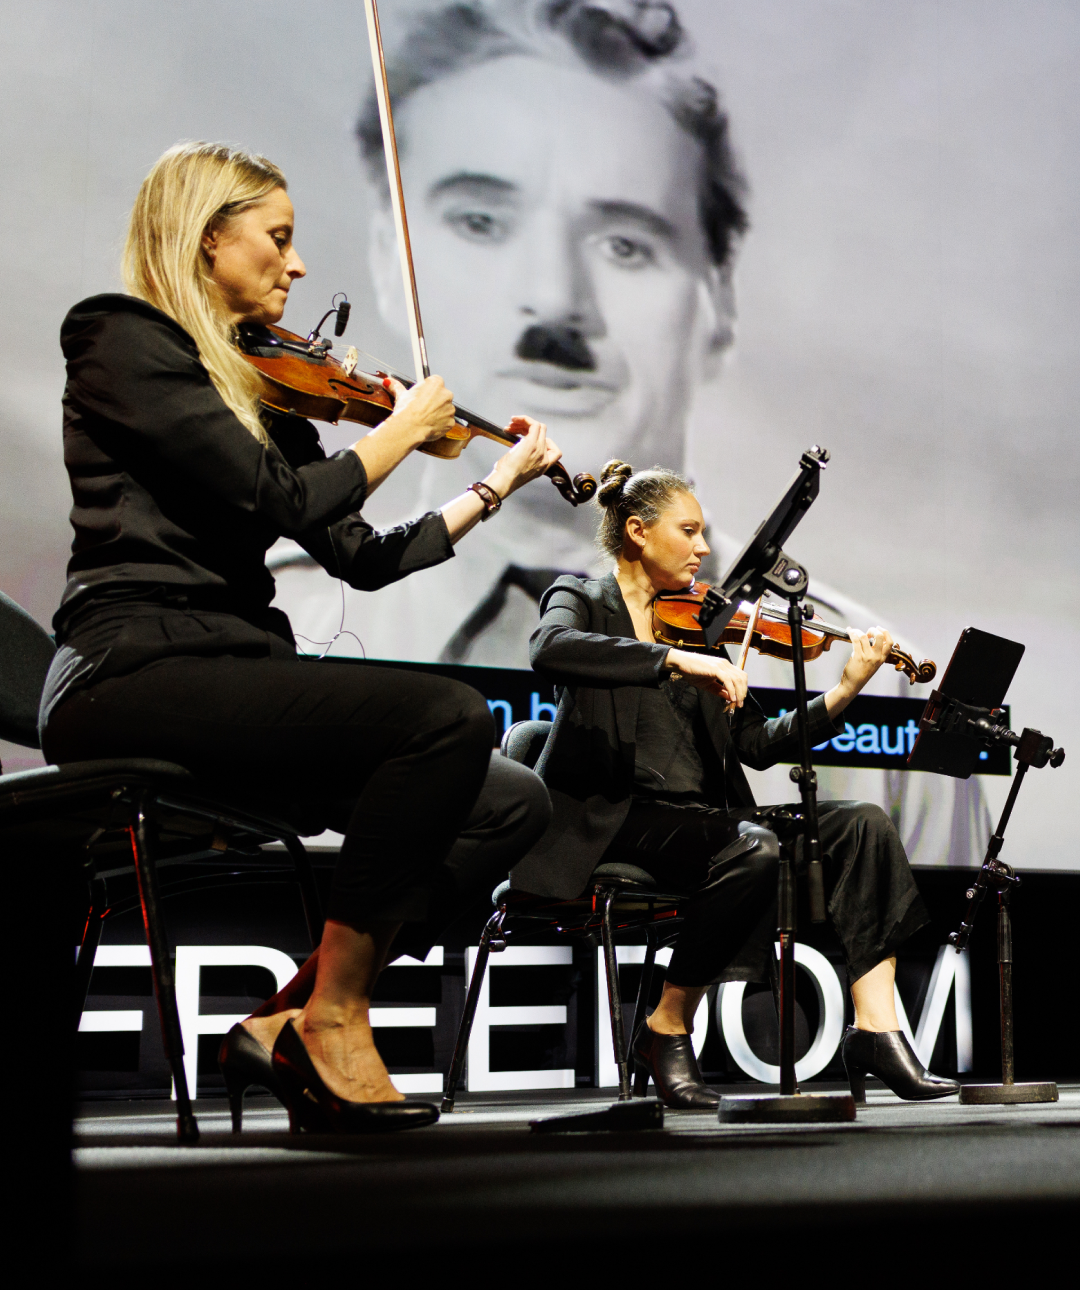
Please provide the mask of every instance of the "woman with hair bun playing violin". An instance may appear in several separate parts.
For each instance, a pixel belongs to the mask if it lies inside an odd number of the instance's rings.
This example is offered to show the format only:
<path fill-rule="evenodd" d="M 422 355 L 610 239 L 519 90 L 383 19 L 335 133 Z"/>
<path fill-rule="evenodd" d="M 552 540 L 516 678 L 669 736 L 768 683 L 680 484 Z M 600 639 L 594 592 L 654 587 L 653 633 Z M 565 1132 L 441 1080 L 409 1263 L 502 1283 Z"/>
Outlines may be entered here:
<path fill-rule="evenodd" d="M 687 589 L 708 551 L 701 509 L 687 480 L 660 467 L 640 472 L 616 460 L 606 466 L 596 500 L 602 511 L 597 543 L 615 562 L 611 574 L 593 581 L 561 576 L 541 599 L 541 623 L 532 636 L 532 666 L 560 688 L 554 727 L 537 767 L 551 794 L 554 818 L 546 833 L 510 875 L 515 889 L 561 898 L 578 897 L 598 863 L 619 861 L 643 868 L 663 888 L 689 896 L 659 1005 L 632 1040 L 637 1078 L 651 1076 L 662 1099 L 671 1107 L 703 1108 L 717 1105 L 720 1096 L 703 1083 L 689 1037 L 697 1007 L 710 983 L 767 980 L 776 922 L 778 843 L 776 835 L 750 820 L 755 805 L 742 765 L 761 770 L 798 752 L 794 713 L 768 721 L 748 691 L 746 674 L 721 653 L 692 653 L 655 642 L 650 609 L 658 593 Z M 929 920 L 898 834 L 880 807 L 859 802 L 821 802 L 818 809 L 829 916 L 846 956 L 856 1020 L 844 1037 L 843 1056 L 857 1101 L 862 1099 L 865 1074 L 877 1075 L 903 1099 L 928 1099 L 957 1092 L 956 1083 L 933 1077 L 922 1067 L 900 1030 L 893 1001 L 896 948 Z M 808 706 L 813 744 L 836 734 L 833 721 L 873 676 L 893 648 L 889 634 L 877 626 L 864 634 L 852 631 L 852 653 L 839 683 Z"/>
<path fill-rule="evenodd" d="M 146 756 L 178 763 L 222 792 L 272 809 L 307 834 L 332 828 L 344 834 L 321 945 L 289 986 L 226 1037 L 221 1060 L 237 1129 L 245 1087 L 265 1084 L 285 1101 L 295 1128 L 352 1132 L 405 1128 L 437 1119 L 435 1107 L 403 1102 L 374 1046 L 367 1010 L 374 982 L 391 951 L 423 952 L 476 888 L 498 880 L 540 834 L 550 814 L 544 785 L 529 771 L 492 756 L 493 724 L 485 700 L 470 687 L 438 677 L 382 668 L 321 666 L 299 661 L 288 618 L 275 607 L 265 552 L 281 534 L 297 539 L 332 576 L 371 591 L 453 557 L 453 544 L 560 457 L 539 422 L 516 425 L 525 434 L 480 484 L 418 520 L 378 533 L 358 513 L 368 496 L 415 448 L 444 436 L 455 420 L 452 396 L 434 375 L 408 391 L 390 381 L 396 409 L 378 428 L 328 460 L 310 423 L 260 408 L 258 375 L 233 345 L 241 323 L 277 324 L 292 286 L 306 271 L 293 245 L 293 211 L 282 172 L 266 159 L 221 144 L 191 143 L 165 152 L 144 181 L 131 216 L 124 266 L 129 294 L 96 296 L 73 307 L 60 330 L 67 367 L 64 437 L 75 533 L 67 587 L 54 620 L 58 647 L 41 706 L 42 747 L 50 761 Z"/>

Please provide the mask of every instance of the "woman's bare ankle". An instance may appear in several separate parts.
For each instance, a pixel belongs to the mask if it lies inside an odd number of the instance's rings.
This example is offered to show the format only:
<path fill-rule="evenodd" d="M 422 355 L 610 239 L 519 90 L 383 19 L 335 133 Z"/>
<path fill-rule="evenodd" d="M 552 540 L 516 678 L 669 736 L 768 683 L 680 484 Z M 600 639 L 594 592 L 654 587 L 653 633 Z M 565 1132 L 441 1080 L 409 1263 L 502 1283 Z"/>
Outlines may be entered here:
<path fill-rule="evenodd" d="M 898 1022 L 880 1018 L 868 1017 L 861 1017 L 856 1015 L 854 1022 L 854 1029 L 875 1033 L 891 1033 L 900 1029 Z"/>
<path fill-rule="evenodd" d="M 362 1013 L 351 1008 L 342 1009 L 306 1009 L 296 1018 L 295 1026 L 320 1076 L 329 1089 L 340 1097 L 353 1102 L 388 1102 L 404 1100 L 404 1096 L 394 1086 L 376 1046 L 365 1008 Z"/>
<path fill-rule="evenodd" d="M 659 1016 L 655 1012 L 646 1019 L 646 1026 L 655 1033 L 665 1035 L 682 1035 L 688 1033 L 686 1026 L 681 1020 L 671 1018 L 663 1015 Z"/>
<path fill-rule="evenodd" d="M 328 1002 L 322 999 L 313 998 L 298 1013 L 298 1026 L 304 1034 L 315 1034 L 323 1031 L 339 1029 L 350 1029 L 358 1027 L 370 1027 L 369 1008 L 369 1000 L 340 1003 Z"/>
<path fill-rule="evenodd" d="M 256 1039 L 267 1052 L 272 1052 L 280 1031 L 286 1022 L 300 1015 L 300 1009 L 292 1008 L 267 1016 L 254 1015 L 245 1019 L 241 1024 L 244 1029 Z"/>

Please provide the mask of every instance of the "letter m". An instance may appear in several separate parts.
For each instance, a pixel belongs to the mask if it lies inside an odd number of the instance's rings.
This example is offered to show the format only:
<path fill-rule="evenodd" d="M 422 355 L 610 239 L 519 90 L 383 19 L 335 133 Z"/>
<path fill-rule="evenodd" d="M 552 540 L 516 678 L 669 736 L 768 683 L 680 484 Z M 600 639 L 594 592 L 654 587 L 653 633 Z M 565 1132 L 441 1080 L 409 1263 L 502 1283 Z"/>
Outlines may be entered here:
<path fill-rule="evenodd" d="M 967 950 L 958 953 L 948 944 L 939 949 L 916 1030 L 913 1034 L 899 991 L 895 990 L 896 1009 L 901 1028 L 922 1064 L 928 1068 L 939 1035 L 950 991 L 955 990 L 957 1072 L 971 1071 L 973 1056 L 971 1004 L 970 999 L 970 962 Z"/>

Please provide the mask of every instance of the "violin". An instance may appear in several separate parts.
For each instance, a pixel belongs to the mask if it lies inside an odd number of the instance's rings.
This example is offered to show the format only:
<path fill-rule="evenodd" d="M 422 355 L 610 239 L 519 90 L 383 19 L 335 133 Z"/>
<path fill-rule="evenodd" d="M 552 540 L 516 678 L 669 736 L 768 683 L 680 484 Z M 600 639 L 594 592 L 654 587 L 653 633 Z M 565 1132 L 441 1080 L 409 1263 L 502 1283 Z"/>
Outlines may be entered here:
<path fill-rule="evenodd" d="M 331 343 L 318 337 L 318 328 L 305 338 L 277 326 L 248 325 L 239 328 L 237 343 L 242 356 L 260 373 L 263 385 L 262 402 L 271 409 L 337 425 L 341 419 L 375 427 L 392 414 L 394 398 L 384 386 L 382 376 L 358 371 L 356 351 L 350 347 L 343 362 L 330 354 Z M 510 447 L 521 437 L 459 407 L 456 411 L 455 426 L 444 438 L 421 446 L 418 451 L 445 459 L 457 458 L 474 437 L 483 437 Z M 561 462 L 556 462 L 545 472 L 563 497 L 573 506 L 589 500 L 596 493 L 596 480 L 587 474 L 570 475 Z M 403 377 L 397 377 L 408 389 L 414 383 Z"/>
<path fill-rule="evenodd" d="M 709 649 L 697 616 L 710 585 L 696 581 L 688 590 L 658 594 L 652 605 L 652 626 L 655 639 L 660 643 L 679 649 Z M 792 659 L 792 636 L 786 610 L 763 605 L 760 600 L 751 612 L 740 609 L 732 618 L 718 642 L 742 643 L 739 667 L 744 666 L 747 650 L 752 648 L 765 655 L 786 660 Z M 815 615 L 802 629 L 803 657 L 809 662 L 829 650 L 835 640 L 851 642 L 847 630 L 824 622 Z M 911 654 L 894 646 L 885 660 L 908 677 L 910 684 L 931 682 L 936 675 L 936 663 L 927 659 L 917 664 Z"/>

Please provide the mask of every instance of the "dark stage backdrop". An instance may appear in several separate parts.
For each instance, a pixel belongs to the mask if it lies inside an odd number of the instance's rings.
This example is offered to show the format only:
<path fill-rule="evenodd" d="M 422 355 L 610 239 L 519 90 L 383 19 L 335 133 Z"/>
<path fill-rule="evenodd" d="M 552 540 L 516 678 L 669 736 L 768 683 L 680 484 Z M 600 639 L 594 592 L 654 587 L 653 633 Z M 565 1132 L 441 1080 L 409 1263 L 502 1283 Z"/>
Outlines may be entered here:
<path fill-rule="evenodd" d="M 454 41 L 447 0 L 382 0 L 396 84 L 423 85 L 395 102 L 422 303 L 432 360 L 463 404 L 497 420 L 521 409 L 546 419 L 572 470 L 598 471 L 609 457 L 685 468 L 698 483 L 719 564 L 749 535 L 813 441 L 833 451 L 820 498 L 792 541 L 826 617 L 861 627 L 883 621 L 913 653 L 945 662 L 962 629 L 973 624 L 1029 646 L 1010 696 L 1014 724 L 1041 726 L 1066 745 L 1080 715 L 1074 661 L 1080 651 L 1077 553 L 1080 213 L 1080 9 L 1063 0 L 676 0 L 677 20 L 623 76 L 546 24 L 545 14 L 589 9 L 616 24 L 645 11 L 623 0 L 553 7 L 528 0 L 472 0 L 509 56 L 473 59 L 432 80 L 432 68 Z M 119 287 L 118 263 L 128 209 L 150 164 L 177 139 L 227 139 L 270 155 L 288 173 L 308 275 L 291 296 L 285 324 L 305 333 L 342 288 L 355 304 L 346 342 L 407 368 L 401 289 L 378 171 L 361 160 L 355 130 L 372 85 L 361 0 L 191 0 L 179 5 L 126 0 L 0 0 L 0 207 L 9 251 L 0 267 L 0 586 L 47 624 L 63 589 L 70 501 L 61 459 L 59 322 L 75 300 Z M 540 480 L 462 543 L 453 562 L 369 597 L 340 589 L 285 542 L 271 553 L 282 604 L 303 636 L 320 642 L 349 627 L 332 651 L 378 658 L 521 668 L 545 575 L 598 569 L 590 514 L 574 513 Z M 895 814 L 916 864 L 963 867 L 976 861 L 1008 784 L 988 775 L 960 789 L 878 767 L 822 766 L 828 795 L 873 799 Z M 709 261 L 701 219 L 702 153 L 666 105 L 714 91 L 727 117 L 750 227 L 724 265 Z M 1058 771 L 1033 775 L 1015 814 L 1015 864 L 1075 870 L 1078 857 L 1062 810 L 1080 791 L 1075 755 Z M 480 441 L 456 464 L 408 460 L 372 500 L 368 514 L 386 523 L 440 504 L 488 469 L 497 448 Z M 521 355 L 525 322 L 557 323 L 573 316 L 585 333 L 592 366 L 584 373 Z M 826 689 L 844 660 L 838 648 L 815 665 L 810 684 Z M 789 673 L 754 659 L 754 684 L 785 688 Z M 754 785 L 763 801 L 785 791 L 784 768 Z M 328 450 L 351 441 L 346 428 L 323 428 Z M 33 763 L 27 750 L 0 748 L 6 766 Z M 893 672 L 874 683 L 878 696 L 901 694 Z"/>

